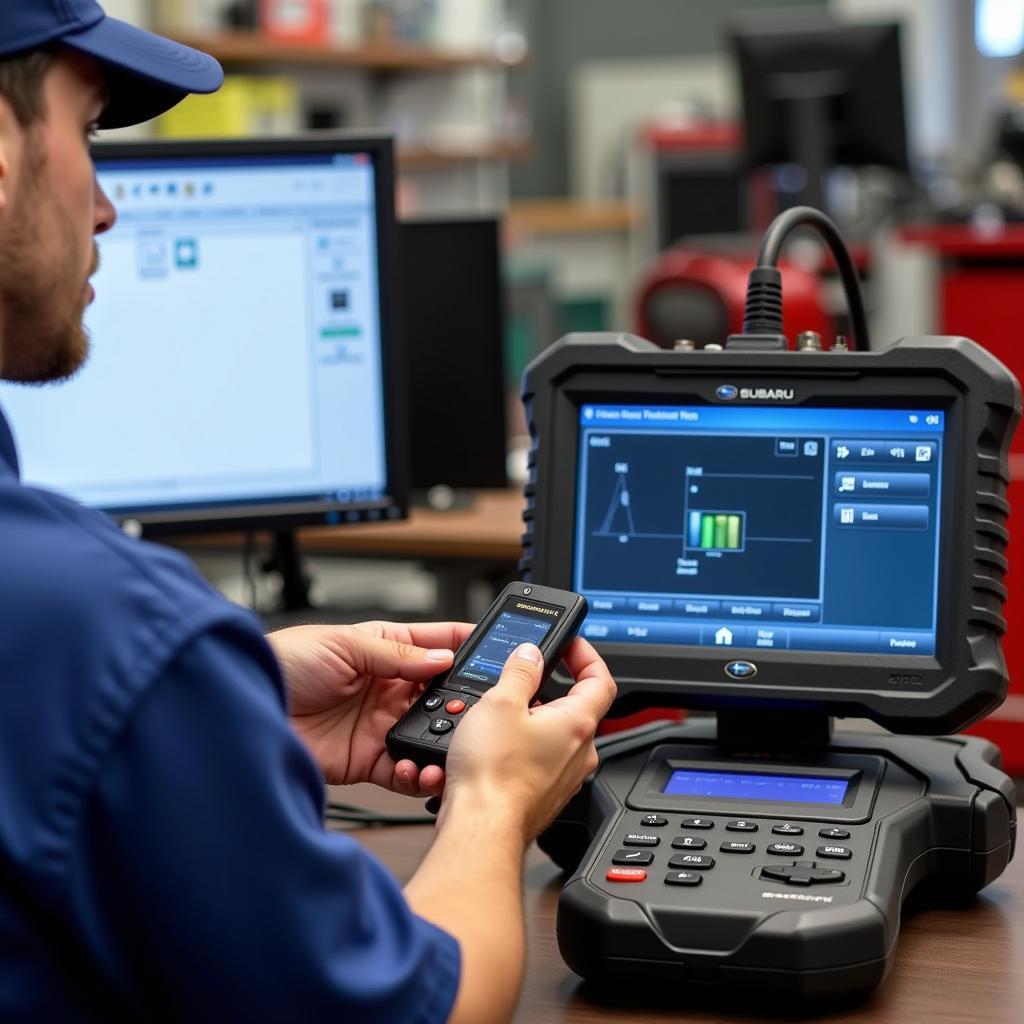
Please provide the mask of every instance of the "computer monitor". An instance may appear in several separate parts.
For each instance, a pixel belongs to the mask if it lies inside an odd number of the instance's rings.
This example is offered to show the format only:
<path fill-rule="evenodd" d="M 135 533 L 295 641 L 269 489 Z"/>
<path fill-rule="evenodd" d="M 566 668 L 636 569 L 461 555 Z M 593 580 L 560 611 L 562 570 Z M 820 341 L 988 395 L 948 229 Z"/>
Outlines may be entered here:
<path fill-rule="evenodd" d="M 400 225 L 402 303 L 410 374 L 411 482 L 416 492 L 424 493 L 439 485 L 459 491 L 506 486 L 507 407 L 504 361 L 504 312 L 499 221 L 492 217 L 406 221 Z"/>
<path fill-rule="evenodd" d="M 393 338 L 394 183 L 391 142 L 385 137 L 329 136 L 270 141 L 127 143 L 94 148 L 99 182 L 119 212 L 114 228 L 97 239 L 102 263 L 85 321 L 92 339 L 92 355 L 77 377 L 57 388 L 2 387 L 0 399 L 12 419 L 25 481 L 56 489 L 152 535 L 226 528 L 269 528 L 401 517 L 406 499 L 403 383 Z"/>
<path fill-rule="evenodd" d="M 737 59 L 741 88 L 746 162 L 750 167 L 787 163 L 802 166 L 807 178 L 798 201 L 823 209 L 823 174 L 837 165 L 854 166 L 879 165 L 906 171 L 908 164 L 899 28 L 897 24 L 848 24 L 831 19 L 827 15 L 801 8 L 793 11 L 752 12 L 730 23 L 730 40 Z"/>

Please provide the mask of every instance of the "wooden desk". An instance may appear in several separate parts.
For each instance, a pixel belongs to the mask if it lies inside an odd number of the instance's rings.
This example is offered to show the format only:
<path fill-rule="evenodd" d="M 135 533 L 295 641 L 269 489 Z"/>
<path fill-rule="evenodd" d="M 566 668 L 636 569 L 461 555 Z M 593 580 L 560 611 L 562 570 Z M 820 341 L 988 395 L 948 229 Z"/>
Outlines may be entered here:
<path fill-rule="evenodd" d="M 305 554 L 410 559 L 422 562 L 438 582 L 437 613 L 440 617 L 468 621 L 475 618 L 470 589 L 475 582 L 484 581 L 495 591 L 516 577 L 521 550 L 523 496 L 520 489 L 510 489 L 476 491 L 472 506 L 442 512 L 419 508 L 411 510 L 409 518 L 403 521 L 360 524 L 341 527 L 312 527 L 299 531 L 300 545 Z"/>
<path fill-rule="evenodd" d="M 921 910 L 904 918 L 894 966 L 888 978 L 866 1001 L 852 1008 L 839 1008 L 825 1018 L 831 1024 L 1018 1024 L 1024 1007 L 1024 854 L 1019 850 L 1004 874 L 965 909 Z M 793 1007 L 778 1005 L 776 1013 L 725 1009 L 722 1002 L 677 991 L 670 1006 L 644 1007 L 624 1001 L 622 1006 L 600 1005 L 582 991 L 580 979 L 565 966 L 558 953 L 554 930 L 555 912 L 561 881 L 557 869 L 535 846 L 528 857 L 526 879 L 526 908 L 528 928 L 528 967 L 524 991 L 515 1020 L 519 1024 L 596 1024 L 613 1020 L 638 1024 L 687 1021 L 708 1024 L 822 1019 L 822 1010 L 803 1018 Z M 413 873 L 432 836 L 429 827 L 358 830 L 353 834 L 380 857 L 403 882 Z"/>
<path fill-rule="evenodd" d="M 405 521 L 357 524 L 341 527 L 312 527 L 299 530 L 300 543 L 304 551 L 311 554 L 332 554 L 382 557 L 475 560 L 516 563 L 521 553 L 523 496 L 521 489 L 509 489 L 476 491 L 474 503 L 470 507 L 441 512 L 428 509 L 413 509 Z"/>

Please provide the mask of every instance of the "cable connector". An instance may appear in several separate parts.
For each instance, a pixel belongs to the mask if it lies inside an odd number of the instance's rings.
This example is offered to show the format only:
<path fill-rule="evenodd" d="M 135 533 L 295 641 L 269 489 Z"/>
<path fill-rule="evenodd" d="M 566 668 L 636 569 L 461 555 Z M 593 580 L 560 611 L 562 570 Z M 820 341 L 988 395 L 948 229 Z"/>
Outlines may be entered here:
<path fill-rule="evenodd" d="M 774 267 L 756 266 L 749 273 L 742 333 L 730 335 L 726 342 L 726 349 L 736 351 L 784 350 L 788 348 L 788 340 L 783 333 L 782 314 L 782 284 L 780 272 Z"/>
<path fill-rule="evenodd" d="M 783 333 L 782 312 L 782 284 L 780 272 L 775 267 L 756 266 L 749 273 L 742 333 L 728 336 L 726 348 L 733 351 L 742 350 L 764 351 L 769 350 L 784 350 L 788 348 L 788 340 Z"/>

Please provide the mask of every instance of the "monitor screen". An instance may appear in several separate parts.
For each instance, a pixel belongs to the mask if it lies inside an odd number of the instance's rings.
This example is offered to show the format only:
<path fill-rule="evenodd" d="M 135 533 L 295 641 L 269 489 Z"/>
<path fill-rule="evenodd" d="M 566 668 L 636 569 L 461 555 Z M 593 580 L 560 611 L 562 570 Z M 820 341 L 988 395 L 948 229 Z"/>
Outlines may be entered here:
<path fill-rule="evenodd" d="M 401 282 L 406 341 L 412 386 L 409 397 L 411 486 L 424 491 L 436 485 L 465 489 L 505 487 L 507 445 L 504 358 L 504 313 L 499 222 L 496 218 L 410 220 L 400 225 Z"/>
<path fill-rule="evenodd" d="M 826 777 L 677 769 L 672 771 L 662 790 L 665 795 L 735 799 L 745 801 L 826 804 L 840 805 L 844 802 L 849 784 L 847 779 Z"/>
<path fill-rule="evenodd" d="M 381 187 L 380 139 L 364 146 L 324 139 L 319 145 L 213 146 L 183 152 L 181 147 L 96 148 L 97 178 L 119 213 L 114 228 L 97 239 L 102 267 L 93 280 L 96 296 L 85 317 L 93 348 L 88 363 L 76 377 L 59 388 L 3 387 L 0 398 L 14 425 L 25 481 L 53 488 L 114 515 L 193 520 L 211 517 L 321 512 L 323 520 L 396 514 L 389 467 L 380 234 L 393 212 L 379 209 L 382 192 L 390 203 L 390 182 Z"/>
<path fill-rule="evenodd" d="M 921 656 L 935 655 L 945 413 L 935 409 L 901 409 L 583 404 L 580 411 L 573 582 L 591 604 L 583 635 L 608 642 L 689 645 L 724 650 L 733 648 Z"/>

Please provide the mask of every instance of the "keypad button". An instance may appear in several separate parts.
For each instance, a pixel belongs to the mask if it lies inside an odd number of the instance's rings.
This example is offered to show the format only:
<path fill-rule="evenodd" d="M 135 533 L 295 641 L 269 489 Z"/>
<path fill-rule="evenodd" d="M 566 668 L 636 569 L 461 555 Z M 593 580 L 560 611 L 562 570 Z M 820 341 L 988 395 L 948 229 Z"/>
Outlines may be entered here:
<path fill-rule="evenodd" d="M 797 836 L 802 835 L 804 831 L 802 827 L 789 823 L 784 823 L 773 826 L 771 830 L 773 834 L 791 836 Z"/>
<path fill-rule="evenodd" d="M 812 881 L 816 884 L 838 883 L 845 879 L 845 874 L 842 870 L 824 869 L 817 869 L 812 877 Z"/>
<path fill-rule="evenodd" d="M 766 866 L 761 869 L 760 877 L 798 886 L 808 886 L 820 884 L 833 884 L 841 882 L 846 878 L 844 872 L 834 869 L 819 867 L 812 862 L 804 861 L 799 861 L 788 865 Z"/>
<path fill-rule="evenodd" d="M 819 831 L 819 836 L 828 839 L 842 840 L 849 839 L 851 835 L 849 831 L 838 828 L 826 828 Z"/>
<path fill-rule="evenodd" d="M 657 846 L 660 842 L 659 836 L 642 833 L 629 833 L 623 841 L 623 845 L 634 847 L 652 847 Z"/>
<path fill-rule="evenodd" d="M 791 842 L 781 842 L 769 845 L 766 849 L 768 854 L 787 856 L 801 856 L 804 852 L 804 847 L 799 844 Z"/>
<path fill-rule="evenodd" d="M 448 714 L 457 715 L 461 713 L 465 710 L 466 706 L 465 702 L 460 699 L 451 699 L 445 705 L 445 710 Z"/>
<path fill-rule="evenodd" d="M 682 828 L 706 830 L 714 827 L 714 821 L 706 818 L 692 818 L 688 819 L 683 819 L 682 824 Z"/>
<path fill-rule="evenodd" d="M 618 865 L 648 865 L 652 863 L 654 856 L 650 851 L 644 850 L 637 850 L 619 849 L 613 856 L 613 864 Z"/>
<path fill-rule="evenodd" d="M 827 845 L 829 846 L 819 846 L 816 851 L 816 856 L 819 857 L 841 859 L 850 859 L 852 856 L 852 851 L 845 847 Z"/>
<path fill-rule="evenodd" d="M 742 842 L 723 842 L 720 847 L 720 851 L 724 853 L 740 853 L 744 854 L 754 852 L 754 844 Z"/>
<path fill-rule="evenodd" d="M 607 881 L 621 883 L 635 883 L 647 881 L 647 871 L 639 868 L 634 868 L 616 867 L 608 870 L 605 877 Z"/>
<path fill-rule="evenodd" d="M 758 825 L 754 822 L 746 820 L 735 820 L 727 823 L 725 827 L 727 831 L 744 832 L 754 832 L 758 831 Z"/>
<path fill-rule="evenodd" d="M 447 719 L 441 718 L 437 718 L 432 720 L 429 726 L 430 733 L 443 734 L 451 730 L 453 726 L 453 722 Z"/>
<path fill-rule="evenodd" d="M 703 879 L 701 875 L 697 873 L 688 871 L 675 871 L 668 873 L 665 877 L 665 884 L 671 885 L 688 886 L 695 886 L 700 885 Z"/>
<path fill-rule="evenodd" d="M 437 694 L 433 694 L 424 699 L 422 706 L 426 711 L 434 711 L 445 701 L 443 695 Z"/>
<path fill-rule="evenodd" d="M 641 824 L 645 827 L 662 827 L 668 824 L 668 819 L 661 816 L 652 814 L 646 816 L 641 819 Z"/>
<path fill-rule="evenodd" d="M 682 849 L 703 850 L 707 845 L 707 840 L 698 837 L 684 836 L 673 838 L 671 846 L 675 849 Z"/>
<path fill-rule="evenodd" d="M 669 861 L 669 867 L 675 869 L 691 869 L 704 870 L 712 868 L 715 863 L 714 857 L 698 854 L 676 854 L 671 857 Z"/>

